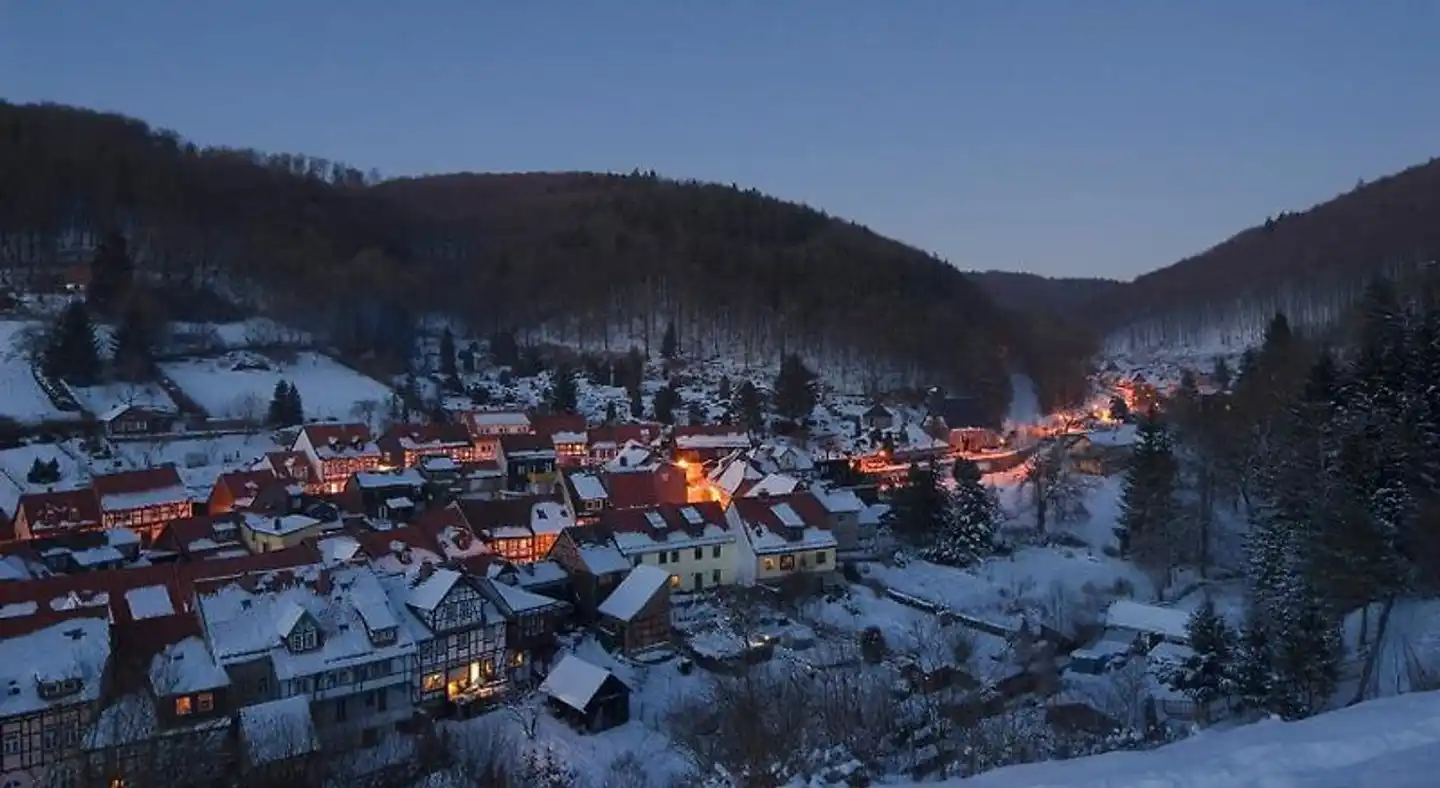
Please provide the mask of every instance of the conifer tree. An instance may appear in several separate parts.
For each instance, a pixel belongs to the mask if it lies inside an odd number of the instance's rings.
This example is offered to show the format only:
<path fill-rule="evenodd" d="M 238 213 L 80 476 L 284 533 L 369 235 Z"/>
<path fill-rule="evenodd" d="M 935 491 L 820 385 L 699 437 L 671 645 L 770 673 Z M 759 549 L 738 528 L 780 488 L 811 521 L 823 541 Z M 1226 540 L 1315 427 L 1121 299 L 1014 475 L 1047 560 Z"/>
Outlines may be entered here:
<path fill-rule="evenodd" d="M 652 403 L 652 407 L 656 421 L 665 425 L 674 425 L 675 409 L 681 402 L 681 397 L 673 380 L 655 394 Z"/>
<path fill-rule="evenodd" d="M 964 566 L 990 555 L 994 548 L 994 533 L 999 511 L 998 503 L 989 489 L 984 486 L 978 466 L 973 462 L 957 458 L 953 473 L 957 486 L 955 492 L 947 494 L 940 489 L 941 496 L 947 498 L 936 540 L 921 553 L 932 562 L 956 566 Z"/>
<path fill-rule="evenodd" d="M 608 425 L 612 425 L 616 423 L 618 419 L 617 409 L 614 401 L 612 400 L 607 402 L 604 414 L 604 424 Z"/>
<path fill-rule="evenodd" d="M 726 375 L 722 375 L 718 382 L 717 391 L 717 399 L 722 402 L 727 403 L 731 401 L 733 392 L 730 378 Z"/>
<path fill-rule="evenodd" d="M 448 383 L 452 384 L 458 380 L 457 356 L 453 334 L 448 326 L 442 332 L 439 344 L 439 355 L 438 370 L 440 374 Z"/>
<path fill-rule="evenodd" d="M 662 339 L 661 348 L 661 357 L 667 360 L 672 360 L 677 357 L 678 347 L 675 324 L 672 320 L 667 323 Z"/>
<path fill-rule="evenodd" d="M 698 400 L 689 402 L 687 409 L 687 424 L 692 425 L 702 425 L 706 423 L 706 417 L 705 410 Z"/>
<path fill-rule="evenodd" d="M 1235 693 L 1234 671 L 1236 646 L 1234 633 L 1216 611 L 1213 602 L 1208 598 L 1192 614 L 1186 627 L 1194 654 L 1170 679 L 1170 687 L 1187 695 L 1201 711 L 1202 717 L 1208 719 L 1210 709 L 1214 703 Z"/>
<path fill-rule="evenodd" d="M 125 311 L 115 335 L 114 369 L 118 378 L 129 381 L 140 381 L 150 379 L 154 373 L 153 346 L 154 342 L 153 327 L 142 309 L 137 305 L 132 304 Z"/>
<path fill-rule="evenodd" d="M 1342 645 L 1338 624 L 1326 612 L 1313 590 L 1302 587 L 1297 589 L 1286 616 L 1274 628 L 1274 665 L 1273 710 L 1286 719 L 1298 719 L 1320 712 L 1336 689 Z"/>
<path fill-rule="evenodd" d="M 274 427 L 282 427 L 288 424 L 291 412 L 289 403 L 290 391 L 290 386 L 288 382 L 282 379 L 277 382 L 274 388 L 267 412 L 267 424 Z"/>
<path fill-rule="evenodd" d="M 1224 356 L 1217 356 L 1214 361 L 1214 365 L 1212 373 L 1212 378 L 1215 385 L 1221 392 L 1228 391 L 1232 380 L 1232 374 L 1228 363 Z"/>
<path fill-rule="evenodd" d="M 816 376 L 796 354 L 789 354 L 783 360 L 775 384 L 775 407 L 778 414 L 789 421 L 798 423 L 809 417 L 817 402 Z"/>
<path fill-rule="evenodd" d="M 1240 635 L 1235 655 L 1232 679 L 1238 703 L 1241 710 L 1256 712 L 1270 710 L 1275 684 L 1272 650 L 1269 633 L 1260 617 L 1252 613 L 1247 619 Z"/>
<path fill-rule="evenodd" d="M 101 364 L 96 345 L 94 329 L 84 302 L 76 300 L 69 303 L 50 335 L 42 364 L 47 375 L 61 378 L 74 385 L 83 386 L 94 385 L 99 379 Z"/>
<path fill-rule="evenodd" d="M 644 414 L 644 407 L 642 393 L 638 384 L 629 387 L 628 391 L 629 401 L 629 409 L 630 415 L 633 420 L 639 420 L 643 418 Z"/>
<path fill-rule="evenodd" d="M 134 266 L 129 253 L 125 236 L 117 231 L 110 231 L 102 240 L 91 263 L 91 277 L 85 297 L 96 313 L 109 314 L 122 301 L 130 289 L 134 276 Z"/>
<path fill-rule="evenodd" d="M 578 389 L 575 378 L 575 371 L 569 364 L 561 363 L 552 372 L 548 399 L 548 403 L 553 411 L 561 413 L 575 413 L 578 403 Z"/>
<path fill-rule="evenodd" d="M 924 547 L 936 540 L 949 521 L 951 512 L 949 497 L 939 484 L 933 471 L 928 467 L 913 463 L 908 470 L 905 484 L 893 491 L 890 510 L 887 514 L 887 522 L 893 533 L 914 545 Z"/>
<path fill-rule="evenodd" d="M 763 401 L 759 391 L 752 381 L 746 380 L 740 385 L 736 391 L 734 402 L 734 408 L 747 431 L 753 434 L 760 434 L 764 429 Z"/>
<path fill-rule="evenodd" d="M 1137 548 L 1152 562 L 1162 558 L 1158 553 L 1165 549 L 1165 531 L 1176 519 L 1176 467 L 1170 432 L 1152 411 L 1141 424 L 1131 463 L 1125 479 L 1121 501 L 1121 515 L 1116 529 L 1122 555 L 1127 555 Z"/>
<path fill-rule="evenodd" d="M 290 384 L 285 400 L 285 415 L 286 421 L 285 426 L 297 426 L 303 424 L 305 420 L 303 400 L 300 391 L 295 385 Z"/>

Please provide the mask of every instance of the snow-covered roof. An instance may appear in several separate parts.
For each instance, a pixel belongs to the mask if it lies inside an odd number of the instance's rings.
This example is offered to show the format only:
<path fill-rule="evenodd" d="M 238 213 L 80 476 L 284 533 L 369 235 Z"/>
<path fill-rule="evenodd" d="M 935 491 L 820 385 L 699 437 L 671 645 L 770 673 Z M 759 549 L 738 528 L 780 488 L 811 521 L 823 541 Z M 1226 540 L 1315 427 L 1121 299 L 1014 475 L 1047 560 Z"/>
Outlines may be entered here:
<path fill-rule="evenodd" d="M 584 544 L 579 546 L 578 550 L 581 560 L 591 573 L 599 575 L 625 571 L 631 568 L 631 564 L 619 550 L 614 545 Z"/>
<path fill-rule="evenodd" d="M 841 488 L 835 489 L 817 487 L 810 490 L 830 514 L 860 513 L 867 507 L 853 490 Z"/>
<path fill-rule="evenodd" d="M 177 695 L 212 690 L 228 686 L 230 682 L 228 675 L 213 657 L 202 638 L 195 636 L 189 636 L 163 649 L 152 658 L 149 670 L 149 678 L 153 692 L 158 696 Z"/>
<path fill-rule="evenodd" d="M 653 565 L 641 564 L 632 568 L 630 572 L 625 578 L 598 607 L 598 613 L 625 622 L 631 621 L 670 581 L 670 574 Z"/>
<path fill-rule="evenodd" d="M 665 504 L 643 509 L 613 510 L 602 515 L 602 522 L 610 531 L 615 546 L 627 557 L 656 550 L 687 549 L 733 543 L 738 536 L 717 504 L 710 501 L 680 506 Z"/>
<path fill-rule="evenodd" d="M 164 585 L 151 585 L 133 588 L 125 591 L 125 598 L 132 618 L 138 620 L 168 616 L 176 613 L 168 588 Z"/>
<path fill-rule="evenodd" d="M 500 411 L 490 412 L 472 412 L 468 418 L 476 427 L 529 427 L 531 421 L 524 412 L 504 412 Z"/>
<path fill-rule="evenodd" d="M 545 679 L 540 688 L 541 692 L 575 710 L 583 713 L 591 701 L 612 674 L 605 669 L 592 664 L 572 654 L 566 654 Z"/>
<path fill-rule="evenodd" d="M 276 700 L 242 707 L 239 712 L 239 728 L 249 763 L 261 765 L 300 757 L 320 749 L 310 710 L 310 699 L 308 695 L 296 695 Z"/>
<path fill-rule="evenodd" d="M 1115 600 L 1106 611 L 1105 623 L 1107 627 L 1111 627 L 1161 635 L 1166 638 L 1183 643 L 1188 641 L 1188 628 L 1189 614 L 1186 610 L 1139 603 L 1129 600 Z"/>
<path fill-rule="evenodd" d="M 386 594 L 374 572 L 364 565 L 329 567 L 312 565 L 247 576 L 244 582 L 224 580 L 197 594 L 197 602 L 213 652 L 222 664 L 244 662 L 269 654 L 278 679 L 286 679 L 355 664 L 413 655 L 415 642 L 401 633 L 392 645 L 374 646 L 366 631 L 395 626 L 396 618 Z M 290 652 L 283 641 L 303 615 L 320 627 L 319 647 L 312 651 Z"/>
<path fill-rule="evenodd" d="M 796 491 L 800 484 L 798 479 L 784 474 L 769 474 L 749 488 L 744 494 L 748 497 L 772 496 L 787 495 Z"/>
<path fill-rule="evenodd" d="M 616 455 L 604 464 L 604 470 L 611 473 L 620 473 L 652 469 L 655 464 L 655 452 L 650 447 L 632 440 L 627 442 L 617 450 Z"/>
<path fill-rule="evenodd" d="M 558 431 L 550 435 L 553 445 L 572 444 L 585 444 L 588 439 L 588 435 L 584 432 Z"/>
<path fill-rule="evenodd" d="M 608 496 L 604 486 L 599 477 L 593 474 L 585 473 L 576 473 L 568 477 L 578 498 L 583 501 L 596 501 L 605 500 Z"/>
<path fill-rule="evenodd" d="M 558 600 L 528 591 L 521 587 L 491 580 L 482 582 L 488 582 L 490 587 L 503 606 L 513 613 L 521 613 L 553 607 L 563 603 Z"/>
<path fill-rule="evenodd" d="M 461 578 L 460 573 L 450 569 L 435 569 L 430 575 L 414 585 L 407 596 L 406 603 L 417 609 L 428 612 L 436 609 L 441 603 L 446 595 Z"/>
<path fill-rule="evenodd" d="M 109 623 L 105 618 L 81 617 L 62 621 L 26 634 L 0 640 L 0 679 L 9 687 L 0 698 L 0 719 L 33 713 L 46 708 L 98 700 L 102 691 L 102 679 L 111 655 Z M 79 689 L 68 695 L 50 700 L 40 697 L 40 682 L 79 681 Z"/>
<path fill-rule="evenodd" d="M 415 488 L 424 487 L 424 479 L 416 469 L 408 468 L 398 472 L 372 472 L 364 471 L 355 473 L 353 479 L 356 485 L 362 489 L 383 489 L 402 486 Z"/>
<path fill-rule="evenodd" d="M 1133 445 L 1138 439 L 1138 431 L 1136 425 L 1126 424 L 1113 429 L 1105 430 L 1098 430 L 1087 433 L 1087 436 L 1094 445 L 1110 447 L 1120 447 Z"/>
<path fill-rule="evenodd" d="M 185 503 L 191 499 L 188 491 L 182 484 L 153 489 L 100 495 L 101 509 L 106 512 L 115 512 L 159 506 L 175 503 Z"/>
<path fill-rule="evenodd" d="M 386 507 L 391 510 L 398 510 L 411 509 L 415 507 L 415 503 L 410 498 L 402 496 L 387 498 L 384 503 Z"/>
<path fill-rule="evenodd" d="M 279 537 L 289 536 L 313 528 L 318 527 L 323 524 L 320 520 L 303 514 L 290 514 L 277 517 L 266 516 L 247 512 L 244 516 L 245 527 L 253 532 Z"/>
<path fill-rule="evenodd" d="M 745 535 L 755 553 L 763 555 L 816 550 L 835 549 L 839 543 L 826 525 L 826 513 L 816 497 L 808 492 L 801 492 L 780 498 L 735 498 L 725 516 L 735 525 L 743 527 Z"/>
<path fill-rule="evenodd" d="M 681 450 L 711 450 L 744 449 L 751 447 L 751 441 L 748 435 L 743 432 L 732 432 L 713 434 L 677 434 L 675 438 L 675 446 Z"/>

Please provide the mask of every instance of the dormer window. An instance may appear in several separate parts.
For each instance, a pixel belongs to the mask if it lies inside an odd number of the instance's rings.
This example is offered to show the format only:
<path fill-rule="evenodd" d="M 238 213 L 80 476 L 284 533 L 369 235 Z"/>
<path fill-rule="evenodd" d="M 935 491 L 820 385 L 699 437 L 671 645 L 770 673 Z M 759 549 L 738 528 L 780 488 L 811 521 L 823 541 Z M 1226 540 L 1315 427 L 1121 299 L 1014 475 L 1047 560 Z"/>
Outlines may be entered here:
<path fill-rule="evenodd" d="M 288 648 L 293 652 L 306 652 L 314 650 L 318 647 L 318 634 L 314 628 L 306 628 L 293 632 L 288 639 Z"/>
<path fill-rule="evenodd" d="M 372 640 L 377 645 L 385 645 L 392 644 L 396 641 L 397 635 L 396 629 L 391 627 L 376 629 L 372 634 Z"/>
<path fill-rule="evenodd" d="M 47 700 L 65 697 L 79 692 L 84 683 L 79 678 L 69 678 L 53 681 L 38 681 L 38 695 Z"/>

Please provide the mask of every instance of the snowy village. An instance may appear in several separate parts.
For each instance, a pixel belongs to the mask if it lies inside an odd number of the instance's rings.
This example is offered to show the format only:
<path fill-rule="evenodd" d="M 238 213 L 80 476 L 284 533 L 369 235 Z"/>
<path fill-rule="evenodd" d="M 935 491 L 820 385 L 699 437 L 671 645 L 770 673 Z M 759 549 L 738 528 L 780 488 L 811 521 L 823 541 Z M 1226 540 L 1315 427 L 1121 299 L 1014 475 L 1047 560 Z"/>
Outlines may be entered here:
<path fill-rule="evenodd" d="M 231 323 L 146 325 L 140 314 L 93 318 L 94 285 L 59 286 L 56 292 L 15 293 L 0 329 L 5 335 L 0 474 L 0 657 L 11 689 L 0 713 L 7 786 L 247 785 L 534 786 L 620 788 L 865 785 L 979 775 L 997 767 L 1157 746 L 1272 716 L 1294 721 L 1352 701 L 1436 687 L 1440 610 L 1399 583 L 1412 554 L 1342 531 L 1346 567 L 1343 610 L 1307 589 L 1307 574 L 1284 562 L 1285 518 L 1310 500 L 1285 497 L 1287 479 L 1317 471 L 1298 460 L 1271 465 L 1229 414 L 1284 396 L 1285 408 L 1327 408 L 1326 393 L 1364 386 L 1329 356 L 1302 370 L 1283 314 L 1274 317 L 1253 351 L 1168 358 L 1105 357 L 1096 364 L 1086 399 L 1069 409 L 1042 414 L 1027 376 L 1013 372 L 1008 414 L 995 420 L 961 391 L 844 391 L 792 354 L 771 368 L 686 355 L 671 322 L 654 349 L 607 354 L 437 321 L 418 332 L 409 374 L 375 378 L 302 332 L 259 317 Z"/>

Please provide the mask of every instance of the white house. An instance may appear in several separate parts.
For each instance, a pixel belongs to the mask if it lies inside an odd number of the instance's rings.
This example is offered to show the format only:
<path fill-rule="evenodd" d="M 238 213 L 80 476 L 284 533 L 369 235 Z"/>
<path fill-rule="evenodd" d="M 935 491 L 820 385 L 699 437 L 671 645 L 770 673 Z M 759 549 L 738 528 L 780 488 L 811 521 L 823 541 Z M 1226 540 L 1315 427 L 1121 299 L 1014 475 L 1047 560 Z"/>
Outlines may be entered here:
<path fill-rule="evenodd" d="M 607 511 L 601 518 L 602 525 L 610 534 L 616 547 L 632 566 L 652 565 L 669 573 L 671 588 L 689 591 L 736 583 L 740 559 L 738 531 L 727 520 L 720 506 L 712 501 L 684 505 L 663 504 L 652 507 Z"/>
<path fill-rule="evenodd" d="M 837 540 L 829 528 L 826 509 L 810 492 L 799 492 L 787 496 L 739 497 L 733 499 L 725 514 L 732 527 L 744 536 L 737 543 L 740 559 L 738 574 L 740 582 L 775 582 L 796 574 L 827 575 L 836 569 Z"/>

